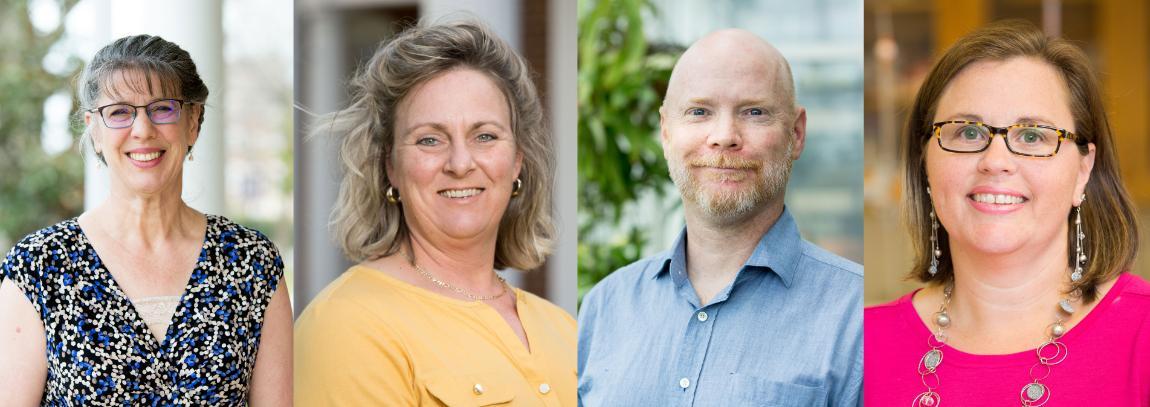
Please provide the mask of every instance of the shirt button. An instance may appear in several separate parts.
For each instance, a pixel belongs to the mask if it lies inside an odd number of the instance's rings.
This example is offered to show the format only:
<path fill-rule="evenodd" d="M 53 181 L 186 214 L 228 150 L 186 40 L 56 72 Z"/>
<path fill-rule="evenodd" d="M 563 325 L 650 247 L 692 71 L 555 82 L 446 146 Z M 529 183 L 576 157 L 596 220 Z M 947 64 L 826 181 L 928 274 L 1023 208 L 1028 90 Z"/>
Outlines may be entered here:
<path fill-rule="evenodd" d="M 551 388 L 548 383 L 544 383 L 539 386 L 539 392 L 542 394 L 547 394 L 550 392 Z"/>
<path fill-rule="evenodd" d="M 485 390 L 483 385 L 476 383 L 473 388 L 473 392 L 477 395 L 481 395 L 483 394 Z"/>
<path fill-rule="evenodd" d="M 690 381 L 689 379 L 684 377 L 679 380 L 679 384 L 681 388 L 686 389 L 690 386 Z"/>
<path fill-rule="evenodd" d="M 697 313 L 697 319 L 701 322 L 706 322 L 708 318 L 708 314 L 704 311 L 701 311 Z"/>

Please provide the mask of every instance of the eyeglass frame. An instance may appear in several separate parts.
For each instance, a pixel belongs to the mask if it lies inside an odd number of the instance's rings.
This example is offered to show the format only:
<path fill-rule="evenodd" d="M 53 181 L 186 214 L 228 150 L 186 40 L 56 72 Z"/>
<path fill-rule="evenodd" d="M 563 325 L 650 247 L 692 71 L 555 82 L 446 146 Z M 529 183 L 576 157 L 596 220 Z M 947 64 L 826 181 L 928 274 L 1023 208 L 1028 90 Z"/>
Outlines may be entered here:
<path fill-rule="evenodd" d="M 173 124 L 179 121 L 182 116 L 182 112 L 185 105 L 194 105 L 199 102 L 196 102 L 173 98 L 164 98 L 154 100 L 144 105 L 132 105 L 128 103 L 118 102 L 105 105 L 84 111 L 91 113 L 97 113 L 105 127 L 109 129 L 119 130 L 132 127 L 137 117 L 138 108 L 145 108 L 145 115 L 151 123 L 156 125 L 165 124 Z M 163 101 L 171 101 L 178 102 L 179 110 L 175 119 L 171 122 L 157 123 L 148 112 L 147 107 L 155 103 Z M 113 127 L 108 124 L 102 112 L 105 108 L 113 106 L 122 106 L 132 107 L 132 118 L 130 123 L 122 127 Z"/>
<path fill-rule="evenodd" d="M 1009 152 L 1016 155 L 1028 157 L 1035 157 L 1042 158 L 1055 156 L 1060 150 L 1063 140 L 1069 140 L 1077 142 L 1078 136 L 1070 131 L 1052 126 L 1036 124 L 1024 124 L 1018 123 L 1004 127 L 997 127 L 984 123 L 975 121 L 953 120 L 946 121 L 936 122 L 932 124 L 932 137 L 937 139 L 937 142 L 940 148 L 948 152 L 961 154 L 970 153 L 980 153 L 986 151 L 992 143 L 995 136 L 1001 135 Z M 1059 139 L 1055 146 L 1054 152 L 1046 155 L 1021 153 L 1016 151 L 1011 147 L 1007 137 L 1009 131 L 1014 128 L 1041 128 L 1056 131 L 1059 135 Z M 981 126 L 990 130 L 990 135 L 986 144 L 980 149 L 972 151 L 961 151 L 949 149 L 943 146 L 941 139 L 941 127 L 947 124 L 969 124 Z"/>

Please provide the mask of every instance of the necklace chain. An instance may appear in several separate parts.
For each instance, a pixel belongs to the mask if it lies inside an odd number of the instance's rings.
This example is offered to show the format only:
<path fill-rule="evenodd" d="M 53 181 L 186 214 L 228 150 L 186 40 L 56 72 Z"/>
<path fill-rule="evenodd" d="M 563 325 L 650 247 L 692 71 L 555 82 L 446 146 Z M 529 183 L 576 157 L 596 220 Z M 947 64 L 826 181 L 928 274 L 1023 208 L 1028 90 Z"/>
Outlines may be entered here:
<path fill-rule="evenodd" d="M 1035 351 L 1038 361 L 1030 367 L 1028 374 L 1031 379 L 1019 392 L 1020 404 L 1025 407 L 1039 407 L 1050 401 L 1052 392 L 1042 381 L 1049 377 L 1052 367 L 1062 362 L 1068 354 L 1067 346 L 1058 340 L 1066 331 L 1061 314 L 1069 317 L 1075 311 L 1068 298 L 1058 303 L 1060 313 L 1049 327 L 1047 338 Z M 935 331 L 928 337 L 927 342 L 930 348 L 919 361 L 917 369 L 926 390 L 918 394 L 912 402 L 913 407 L 938 407 L 942 400 L 937 390 L 941 386 L 937 371 L 943 360 L 943 348 L 948 339 L 945 329 L 950 326 L 951 320 L 948 312 L 953 290 L 953 284 L 944 287 L 944 299 L 934 317 Z"/>
<path fill-rule="evenodd" d="M 436 285 L 440 287 L 464 296 L 473 301 L 488 301 L 500 298 L 507 293 L 507 284 L 505 279 L 496 273 L 496 276 L 500 283 L 501 291 L 495 295 L 485 296 L 476 295 L 465 289 L 451 284 L 439 279 L 418 265 L 412 256 L 407 258 L 412 267 L 421 275 Z"/>

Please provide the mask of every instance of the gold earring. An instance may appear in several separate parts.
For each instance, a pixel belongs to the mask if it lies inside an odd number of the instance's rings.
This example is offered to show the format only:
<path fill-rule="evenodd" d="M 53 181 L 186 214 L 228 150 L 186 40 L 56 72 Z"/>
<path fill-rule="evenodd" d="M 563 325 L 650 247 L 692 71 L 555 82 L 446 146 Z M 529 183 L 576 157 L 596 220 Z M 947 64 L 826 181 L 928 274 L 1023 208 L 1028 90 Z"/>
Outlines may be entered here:
<path fill-rule="evenodd" d="M 519 195 L 522 188 L 522 183 L 521 179 L 518 178 L 514 181 L 513 186 L 513 190 L 511 196 L 517 196 Z"/>
<path fill-rule="evenodd" d="M 394 187 L 389 185 L 386 189 L 385 194 L 388 201 L 389 202 L 394 204 L 399 202 L 401 199 L 396 191 Z"/>

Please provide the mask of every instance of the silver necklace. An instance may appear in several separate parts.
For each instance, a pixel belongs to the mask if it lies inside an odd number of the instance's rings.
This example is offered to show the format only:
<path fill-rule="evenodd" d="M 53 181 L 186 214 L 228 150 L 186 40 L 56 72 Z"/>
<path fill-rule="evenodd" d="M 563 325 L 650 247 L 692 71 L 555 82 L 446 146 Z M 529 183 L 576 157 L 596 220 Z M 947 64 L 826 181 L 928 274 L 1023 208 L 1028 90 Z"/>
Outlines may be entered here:
<path fill-rule="evenodd" d="M 1050 374 L 1052 367 L 1062 362 L 1068 354 L 1068 349 L 1059 339 L 1066 331 L 1062 314 L 1068 318 L 1075 312 L 1068 297 L 1058 302 L 1059 313 L 1049 328 L 1047 339 L 1036 349 L 1037 361 L 1029 370 L 1031 381 L 1022 387 L 1019 394 L 1021 407 L 1040 407 L 1050 401 L 1052 392 L 1043 382 Z M 944 289 L 944 299 L 938 310 L 934 315 L 934 322 L 936 329 L 926 340 L 930 349 L 924 354 L 918 365 L 918 372 L 926 390 L 918 394 L 912 402 L 913 407 L 938 407 L 941 403 L 941 398 L 937 390 L 941 384 L 936 372 L 943 360 L 943 347 L 948 339 L 945 330 L 952 323 L 947 310 L 952 297 L 953 285 L 947 285 Z"/>
<path fill-rule="evenodd" d="M 419 266 L 415 261 L 413 257 L 408 257 L 408 260 L 412 267 L 420 274 L 436 285 L 440 287 L 464 296 L 473 301 L 488 301 L 500 298 L 507 293 L 507 284 L 504 278 L 496 273 L 496 277 L 500 280 L 501 291 L 497 294 L 489 296 L 481 296 L 473 294 L 469 291 L 460 287 L 455 286 L 439 279 Z"/>

